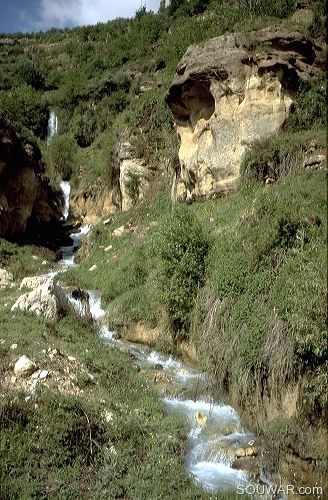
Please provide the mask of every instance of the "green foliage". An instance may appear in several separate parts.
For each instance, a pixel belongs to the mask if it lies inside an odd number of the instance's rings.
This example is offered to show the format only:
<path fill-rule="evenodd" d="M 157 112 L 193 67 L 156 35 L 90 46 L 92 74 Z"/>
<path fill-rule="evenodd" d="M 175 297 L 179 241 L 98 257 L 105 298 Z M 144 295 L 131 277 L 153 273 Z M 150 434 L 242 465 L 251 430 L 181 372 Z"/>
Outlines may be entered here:
<path fill-rule="evenodd" d="M 319 73 L 313 80 L 310 85 L 301 88 L 296 99 L 295 110 L 288 120 L 286 126 L 287 129 L 292 130 L 303 130 L 311 128 L 320 128 L 325 127 L 327 120 L 327 113 L 326 108 L 327 94 L 326 75 L 323 73 Z"/>
<path fill-rule="evenodd" d="M 264 387 L 268 380 L 272 389 L 280 392 L 286 381 L 291 380 L 299 374 L 310 380 L 302 389 L 301 399 L 306 403 L 306 412 L 316 412 L 317 416 L 323 415 L 326 405 L 322 380 L 327 349 L 325 338 L 326 327 L 325 292 L 327 282 L 325 192 L 324 172 L 303 171 L 294 176 L 286 177 L 272 186 L 250 187 L 226 201 L 221 200 L 216 210 L 213 204 L 211 216 L 216 227 L 217 235 L 208 257 L 207 285 L 200 291 L 192 316 L 191 337 L 198 347 L 205 364 L 211 368 L 221 382 L 239 393 L 241 404 L 245 404 L 253 395 L 257 385 Z M 240 380 L 243 380 L 243 390 L 240 390 Z"/>
<path fill-rule="evenodd" d="M 325 0 L 316 1 L 312 7 L 314 14 L 314 20 L 313 24 L 309 28 L 309 34 L 314 38 L 320 38 L 324 40 L 326 39 L 326 34 L 327 12 L 327 8 Z"/>
<path fill-rule="evenodd" d="M 72 175 L 77 158 L 77 146 L 75 140 L 68 134 L 57 134 L 52 140 L 49 146 L 49 164 L 51 168 L 59 174 L 60 178 L 65 180 L 69 180 Z"/>
<path fill-rule="evenodd" d="M 189 329 L 190 316 L 198 290 L 204 280 L 206 269 L 206 259 L 209 247 L 209 243 L 200 224 L 192 215 L 187 206 L 181 205 L 173 208 L 171 213 L 161 224 L 155 237 L 154 247 L 158 256 L 159 266 L 161 294 L 162 301 L 174 330 L 179 331 Z"/>
<path fill-rule="evenodd" d="M 10 119 L 11 121 L 16 122 L 31 130 L 34 134 L 42 139 L 46 139 L 49 110 L 48 109 L 49 105 L 44 95 L 34 89 L 29 85 L 25 84 L 13 88 L 10 92 L 0 91 L 0 109 L 4 116 Z"/>
<path fill-rule="evenodd" d="M 33 275 L 43 271 L 42 261 L 46 259 L 51 261 L 55 259 L 54 253 L 46 249 L 41 247 L 21 246 L 15 243 L 10 242 L 4 239 L 0 238 L 0 267 L 6 268 L 8 271 L 12 273 L 15 280 L 19 280 L 28 275 Z"/>
<path fill-rule="evenodd" d="M 285 18 L 294 10 L 295 6 L 295 2 L 292 0 L 258 0 L 256 3 L 251 0 L 246 0 L 246 4 L 247 3 L 251 5 L 246 5 L 251 8 L 253 14 L 257 16 L 271 16 L 279 18 Z M 252 7 L 249 6 L 252 5 Z"/>
<path fill-rule="evenodd" d="M 279 179 L 281 177 L 294 174 L 301 166 L 302 157 L 306 148 L 304 142 L 297 136 L 289 135 L 285 134 L 277 137 L 273 137 L 256 143 L 252 145 L 251 149 L 247 151 L 242 163 L 241 171 L 244 182 L 255 181 L 271 181 Z"/>
<path fill-rule="evenodd" d="M 183 15 L 187 15 L 191 16 L 194 15 L 199 14 L 205 11 L 209 4 L 211 0 L 171 0 L 168 7 L 168 11 L 169 15 L 179 16 Z"/>
<path fill-rule="evenodd" d="M 36 90 L 41 90 L 45 88 L 45 77 L 41 68 L 40 62 L 37 60 L 35 56 L 29 57 L 23 56 L 17 60 L 16 65 L 16 73 L 18 80 L 22 84 L 26 84 L 32 86 Z"/>
<path fill-rule="evenodd" d="M 54 497 L 95 499 L 109 497 L 114 499 L 123 497 L 142 498 L 147 492 L 154 498 L 170 498 L 178 496 L 186 500 L 212 498 L 196 485 L 184 468 L 183 447 L 185 436 L 184 424 L 179 417 L 164 414 L 162 404 L 142 375 L 136 373 L 128 356 L 118 350 L 106 346 L 89 324 L 76 317 L 66 316 L 55 324 L 48 324 L 33 315 L 29 316 L 19 312 L 13 313 L 1 301 L 0 324 L 4 349 L 0 359 L 1 375 L 10 376 L 13 351 L 8 348 L 13 341 L 40 366 L 50 369 L 52 374 L 47 381 L 48 388 L 40 383 L 33 395 L 10 388 L 4 389 L 0 404 L 0 428 L 2 444 L 0 451 L 1 468 L 0 475 L 0 497 L 23 499 Z M 50 346 L 55 346 L 59 354 L 52 361 L 44 353 Z M 78 361 L 70 365 L 68 378 L 65 361 L 67 354 L 74 355 Z M 67 379 L 74 384 L 74 393 L 78 388 L 79 396 L 65 390 Z M 63 383 L 59 392 L 58 387 Z"/>

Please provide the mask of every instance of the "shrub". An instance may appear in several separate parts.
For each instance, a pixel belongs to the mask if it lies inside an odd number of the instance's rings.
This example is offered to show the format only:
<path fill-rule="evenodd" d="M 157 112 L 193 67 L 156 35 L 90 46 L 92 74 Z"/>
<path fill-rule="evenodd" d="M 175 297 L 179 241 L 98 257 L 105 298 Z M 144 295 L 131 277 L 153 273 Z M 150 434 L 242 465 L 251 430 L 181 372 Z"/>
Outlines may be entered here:
<path fill-rule="evenodd" d="M 303 130 L 314 127 L 318 128 L 326 126 L 327 114 L 326 106 L 327 96 L 327 92 L 326 77 L 324 73 L 321 73 L 312 80 L 311 85 L 305 85 L 300 89 L 296 99 L 295 110 L 286 123 L 286 128 L 289 130 Z"/>
<path fill-rule="evenodd" d="M 33 57 L 23 56 L 17 60 L 15 72 L 18 78 L 21 83 L 25 83 L 31 86 L 36 90 L 44 89 L 45 85 L 45 78 L 44 73 L 41 67 L 39 62 L 35 56 Z"/>
<path fill-rule="evenodd" d="M 56 135 L 52 140 L 49 146 L 49 157 L 50 167 L 59 173 L 60 177 L 65 180 L 69 180 L 72 174 L 74 165 L 76 161 L 77 155 L 77 146 L 75 140 L 68 134 L 63 134 L 61 135 Z"/>
<path fill-rule="evenodd" d="M 168 218 L 163 221 L 155 238 L 159 269 L 161 293 L 161 297 L 171 325 L 175 331 L 187 331 L 190 321 L 190 315 L 193 308 L 197 293 L 204 280 L 206 268 L 206 259 L 209 247 L 209 242 L 202 229 L 200 224 L 192 215 L 187 206 L 181 205 L 174 208 Z"/>
<path fill-rule="evenodd" d="M 46 137 L 49 113 L 47 100 L 41 93 L 33 89 L 30 85 L 22 84 L 21 86 L 15 87 L 9 92 L 0 92 L 0 108 L 4 115 L 12 121 L 22 125 L 32 131 L 37 136 L 43 139 Z"/>
<path fill-rule="evenodd" d="M 285 134 L 278 137 L 273 137 L 253 144 L 250 150 L 246 152 L 241 167 L 241 174 L 244 182 L 248 182 L 254 180 L 260 181 L 275 180 L 283 176 L 294 174 L 302 167 L 302 157 L 306 148 L 305 145 L 299 138 Z"/>

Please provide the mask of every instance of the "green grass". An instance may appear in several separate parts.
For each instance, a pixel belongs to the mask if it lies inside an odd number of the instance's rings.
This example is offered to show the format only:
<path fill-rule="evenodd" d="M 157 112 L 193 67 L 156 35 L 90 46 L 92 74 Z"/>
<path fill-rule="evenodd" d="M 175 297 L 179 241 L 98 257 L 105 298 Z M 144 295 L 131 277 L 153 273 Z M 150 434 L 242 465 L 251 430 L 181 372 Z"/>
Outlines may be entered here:
<path fill-rule="evenodd" d="M 5 269 L 13 274 L 14 279 L 20 279 L 26 276 L 31 276 L 40 273 L 46 269 L 50 262 L 54 262 L 56 257 L 55 253 L 46 248 L 40 247 L 33 245 L 20 245 L 8 241 L 0 237 L 0 267 Z"/>
<path fill-rule="evenodd" d="M 216 498 L 195 485 L 184 468 L 185 427 L 180 417 L 164 414 L 162 405 L 148 381 L 135 370 L 128 355 L 105 345 L 88 322 L 67 315 L 55 324 L 44 322 L 33 316 L 11 311 L 1 302 L 1 330 L 0 373 L 2 383 L 2 394 L 0 405 L 1 451 L 0 495 L 8 499 L 51 498 L 131 498 L 142 499 L 146 497 L 162 499 L 177 497 L 187 499 Z M 50 376 L 31 393 L 24 383 L 10 382 L 14 363 L 22 353 L 28 355 L 39 367 L 50 371 Z M 67 355 L 76 357 L 76 362 L 69 361 Z M 51 359 L 48 350 L 57 349 Z M 17 349 L 9 349 L 13 343 L 17 344 Z"/>

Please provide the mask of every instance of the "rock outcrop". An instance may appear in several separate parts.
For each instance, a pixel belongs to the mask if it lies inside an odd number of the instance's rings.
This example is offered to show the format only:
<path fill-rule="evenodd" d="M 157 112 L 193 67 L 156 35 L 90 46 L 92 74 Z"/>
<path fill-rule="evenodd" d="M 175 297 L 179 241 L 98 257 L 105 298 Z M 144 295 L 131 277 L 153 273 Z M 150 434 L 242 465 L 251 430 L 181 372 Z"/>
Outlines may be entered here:
<path fill-rule="evenodd" d="M 190 47 L 177 67 L 175 79 L 166 97 L 166 101 L 172 112 L 181 143 L 179 153 L 180 167 L 176 170 L 172 193 L 172 200 L 189 200 L 201 197 L 219 196 L 235 188 L 239 180 L 241 161 L 246 150 L 253 143 L 278 132 L 291 111 L 294 96 L 300 81 L 307 81 L 316 71 L 314 61 L 316 56 L 313 42 L 297 31 L 280 28 L 267 28 L 247 35 L 237 34 L 217 37 Z"/>
<path fill-rule="evenodd" d="M 42 179 L 41 153 L 37 145 L 19 136 L 9 122 L 0 119 L 0 237 L 20 239 L 26 236 L 28 232 L 37 232 L 39 227 L 43 225 L 61 219 L 61 193 L 52 190 L 47 181 Z"/>
<path fill-rule="evenodd" d="M 79 220 L 83 219 L 84 223 L 89 224 L 93 224 L 98 222 L 100 218 L 106 214 L 110 214 L 115 212 L 116 208 L 112 200 L 112 192 L 111 188 L 101 187 L 98 185 L 94 185 L 86 189 L 81 189 L 73 193 L 70 200 L 70 213 L 72 217 Z"/>
<path fill-rule="evenodd" d="M 69 312 L 73 310 L 73 307 L 68 298 L 68 297 L 63 289 L 57 282 L 56 277 L 50 277 L 30 292 L 24 294 L 20 296 L 10 310 L 20 309 L 19 310 L 32 312 L 40 316 L 43 316 L 49 320 L 56 320 L 62 312 Z M 30 279 L 32 283 L 32 278 L 30 278 Z"/>
<path fill-rule="evenodd" d="M 72 194 L 70 202 L 70 211 L 72 216 L 79 219 L 83 218 L 85 223 L 96 223 L 103 215 L 113 213 L 118 210 L 126 211 L 130 209 L 138 200 L 143 198 L 149 186 L 149 180 L 151 176 L 151 172 L 143 155 L 142 146 L 142 140 L 132 133 L 127 129 L 122 129 L 117 137 L 115 151 L 112 160 L 112 179 L 108 186 L 97 183 L 87 189 L 82 189 Z"/>
<path fill-rule="evenodd" d="M 27 288 L 31 288 L 32 290 L 18 297 L 11 310 L 19 309 L 23 311 L 27 311 L 32 312 L 40 316 L 43 316 L 49 320 L 54 321 L 58 319 L 62 313 L 74 312 L 79 315 L 87 318 L 92 319 L 89 301 L 89 293 L 85 290 L 78 289 L 70 290 L 59 285 L 57 281 L 57 276 L 42 275 L 40 276 L 24 277 L 20 285 L 20 289 Z"/>
<path fill-rule="evenodd" d="M 143 155 L 142 148 L 139 143 L 138 138 L 131 135 L 128 130 L 122 130 L 118 139 L 116 149 L 116 161 L 117 181 L 113 193 L 113 200 L 117 207 L 124 211 L 129 210 L 136 202 L 143 197 L 149 185 L 150 172 Z"/>

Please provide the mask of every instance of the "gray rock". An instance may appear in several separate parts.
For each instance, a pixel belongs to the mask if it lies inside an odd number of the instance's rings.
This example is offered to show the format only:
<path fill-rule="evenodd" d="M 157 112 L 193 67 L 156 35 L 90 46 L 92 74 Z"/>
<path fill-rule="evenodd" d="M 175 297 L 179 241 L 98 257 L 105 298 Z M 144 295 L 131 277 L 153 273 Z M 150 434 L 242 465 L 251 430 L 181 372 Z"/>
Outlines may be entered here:
<path fill-rule="evenodd" d="M 36 288 L 42 284 L 50 278 L 47 276 L 33 276 L 31 277 L 26 277 L 22 280 L 20 285 L 20 289 L 25 288 L 33 289 Z"/>
<path fill-rule="evenodd" d="M 304 165 L 306 168 L 313 167 L 317 166 L 321 164 L 325 161 L 326 161 L 326 156 L 322 154 L 317 154 L 319 155 L 314 155 L 309 158 L 305 161 Z"/>
<path fill-rule="evenodd" d="M 22 377 L 27 377 L 33 374 L 38 368 L 26 355 L 22 355 L 17 361 L 15 364 L 14 368 L 14 372 L 17 377 L 21 376 Z"/>

